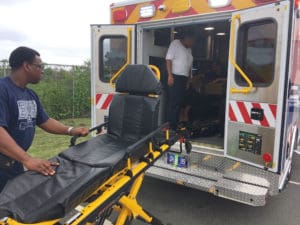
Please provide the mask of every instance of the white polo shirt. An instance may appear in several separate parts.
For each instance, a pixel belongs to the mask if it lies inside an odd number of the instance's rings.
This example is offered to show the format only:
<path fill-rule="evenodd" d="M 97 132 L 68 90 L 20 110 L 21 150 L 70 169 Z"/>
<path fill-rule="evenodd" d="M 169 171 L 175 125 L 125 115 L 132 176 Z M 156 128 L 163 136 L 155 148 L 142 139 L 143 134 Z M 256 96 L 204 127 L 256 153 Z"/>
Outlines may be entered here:
<path fill-rule="evenodd" d="M 170 45 L 166 56 L 166 60 L 171 60 L 172 62 L 172 73 L 178 75 L 180 75 L 188 77 L 190 73 L 193 61 L 193 58 L 191 49 L 184 46 L 183 45 L 180 40 L 176 39 Z"/>

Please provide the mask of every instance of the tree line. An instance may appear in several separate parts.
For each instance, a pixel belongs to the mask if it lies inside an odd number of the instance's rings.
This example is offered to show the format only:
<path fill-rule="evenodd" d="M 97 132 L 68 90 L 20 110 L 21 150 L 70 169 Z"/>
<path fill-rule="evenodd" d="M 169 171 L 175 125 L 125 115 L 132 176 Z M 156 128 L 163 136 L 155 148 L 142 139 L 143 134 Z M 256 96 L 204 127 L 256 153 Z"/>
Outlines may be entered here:
<path fill-rule="evenodd" d="M 57 65 L 45 64 L 42 80 L 37 84 L 32 84 L 28 87 L 32 89 L 37 93 L 44 108 L 50 117 L 57 119 L 62 119 L 84 117 L 90 117 L 91 102 L 90 67 L 90 62 L 85 62 L 83 66 L 71 66 Z M 2 77 L 9 74 L 8 68 L 3 65 L 0 68 L 0 77 Z"/>

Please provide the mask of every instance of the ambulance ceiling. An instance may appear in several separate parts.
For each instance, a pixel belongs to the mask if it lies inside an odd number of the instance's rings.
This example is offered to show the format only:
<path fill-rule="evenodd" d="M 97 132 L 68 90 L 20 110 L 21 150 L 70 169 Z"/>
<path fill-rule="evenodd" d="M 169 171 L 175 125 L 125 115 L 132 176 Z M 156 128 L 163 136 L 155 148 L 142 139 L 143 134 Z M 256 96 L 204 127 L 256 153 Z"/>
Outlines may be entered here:
<path fill-rule="evenodd" d="M 230 28 L 230 24 L 229 21 L 224 21 L 220 22 L 216 22 L 207 24 L 201 24 L 189 26 L 179 27 L 175 27 L 175 32 L 179 32 L 178 33 L 185 29 L 193 29 L 196 33 L 197 35 L 204 36 L 208 34 L 216 34 L 225 33 L 229 33 Z"/>

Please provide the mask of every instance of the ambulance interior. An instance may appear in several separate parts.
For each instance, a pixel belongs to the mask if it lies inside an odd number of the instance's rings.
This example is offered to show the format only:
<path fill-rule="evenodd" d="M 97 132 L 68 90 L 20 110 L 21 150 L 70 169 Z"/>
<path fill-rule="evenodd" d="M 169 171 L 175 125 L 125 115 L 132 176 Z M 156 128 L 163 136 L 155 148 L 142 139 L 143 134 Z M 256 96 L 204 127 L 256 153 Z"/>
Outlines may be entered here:
<path fill-rule="evenodd" d="M 224 135 L 225 113 L 227 70 L 229 47 L 229 40 L 230 26 L 229 21 L 218 21 L 218 22 L 188 25 L 144 30 L 143 35 L 143 63 L 155 65 L 161 70 L 161 81 L 164 87 L 164 91 L 160 113 L 161 122 L 168 121 L 168 91 L 165 55 L 171 41 L 179 38 L 186 29 L 192 29 L 196 36 L 196 41 L 192 51 L 194 60 L 192 70 L 192 82 L 186 95 L 180 118 L 182 122 L 178 125 L 187 127 L 189 131 L 191 141 L 201 146 L 206 147 L 220 149 L 224 149 Z"/>

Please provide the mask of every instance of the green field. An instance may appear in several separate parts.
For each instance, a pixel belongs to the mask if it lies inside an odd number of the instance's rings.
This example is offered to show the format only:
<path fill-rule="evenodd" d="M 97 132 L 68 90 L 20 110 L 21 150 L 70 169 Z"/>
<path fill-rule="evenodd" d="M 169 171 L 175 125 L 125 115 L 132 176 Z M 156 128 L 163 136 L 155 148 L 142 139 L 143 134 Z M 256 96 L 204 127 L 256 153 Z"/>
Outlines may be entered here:
<path fill-rule="evenodd" d="M 50 134 L 45 132 L 39 128 L 37 128 L 36 133 L 36 135 L 33 143 L 30 149 L 29 150 L 29 154 L 33 156 L 45 159 L 51 158 L 53 156 L 57 154 L 69 146 L 70 142 L 70 136 L 60 135 L 56 135 Z M 61 120 L 62 123 L 66 125 L 73 126 L 90 127 L 91 122 L 91 118 L 81 118 L 79 119 L 71 119 Z M 78 142 L 88 139 L 88 137 L 84 138 L 80 138 Z"/>

